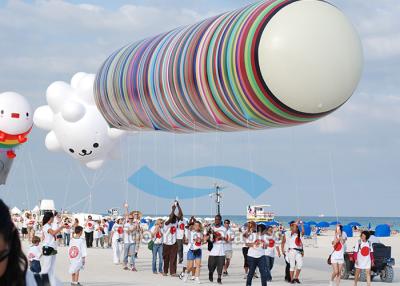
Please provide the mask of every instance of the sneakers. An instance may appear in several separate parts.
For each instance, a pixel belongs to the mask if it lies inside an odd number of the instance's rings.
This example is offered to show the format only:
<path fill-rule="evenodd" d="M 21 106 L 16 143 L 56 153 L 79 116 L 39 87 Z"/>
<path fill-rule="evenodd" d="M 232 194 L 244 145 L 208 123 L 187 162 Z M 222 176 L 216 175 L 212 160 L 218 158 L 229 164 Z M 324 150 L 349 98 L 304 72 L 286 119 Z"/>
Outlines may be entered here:
<path fill-rule="evenodd" d="M 201 284 L 199 277 L 195 277 L 194 282 L 198 284 Z"/>
<path fill-rule="evenodd" d="M 224 271 L 223 274 L 224 277 L 228 276 L 228 272 L 226 271 Z"/>
<path fill-rule="evenodd" d="M 218 278 L 217 281 L 218 284 L 222 284 L 222 279 L 220 278 Z"/>
<path fill-rule="evenodd" d="M 126 265 L 125 267 L 124 265 L 123 270 L 129 270 L 129 269 Z"/>
<path fill-rule="evenodd" d="M 135 266 L 134 265 L 131 269 L 131 271 L 136 272 L 137 272 L 137 270 Z"/>
<path fill-rule="evenodd" d="M 190 280 L 194 281 L 195 280 L 195 276 L 191 276 Z"/>
<path fill-rule="evenodd" d="M 254 274 L 254 278 L 259 278 L 258 273 L 256 271 Z"/>
<path fill-rule="evenodd" d="M 300 279 L 293 279 L 291 282 L 291 284 L 300 284 L 302 283 L 298 280 Z"/>

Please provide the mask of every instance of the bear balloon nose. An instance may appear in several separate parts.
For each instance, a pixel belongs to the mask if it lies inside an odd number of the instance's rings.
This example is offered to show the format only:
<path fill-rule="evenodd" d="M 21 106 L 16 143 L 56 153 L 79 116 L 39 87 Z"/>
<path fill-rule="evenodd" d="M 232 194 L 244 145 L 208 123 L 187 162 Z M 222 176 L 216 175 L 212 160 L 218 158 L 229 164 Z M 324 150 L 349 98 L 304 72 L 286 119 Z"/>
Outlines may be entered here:
<path fill-rule="evenodd" d="M 19 118 L 20 116 L 20 114 L 18 113 L 12 113 L 11 116 L 13 118 Z"/>
<path fill-rule="evenodd" d="M 82 153 L 85 154 L 88 152 L 84 149 L 82 149 Z"/>

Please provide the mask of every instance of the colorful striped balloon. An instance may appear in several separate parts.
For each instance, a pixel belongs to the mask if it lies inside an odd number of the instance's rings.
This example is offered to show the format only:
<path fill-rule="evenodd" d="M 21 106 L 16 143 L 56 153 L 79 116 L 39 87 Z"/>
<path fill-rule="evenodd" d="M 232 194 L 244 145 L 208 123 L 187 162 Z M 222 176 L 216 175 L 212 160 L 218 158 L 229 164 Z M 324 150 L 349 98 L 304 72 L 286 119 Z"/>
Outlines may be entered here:
<path fill-rule="evenodd" d="M 362 61 L 358 37 L 341 12 L 329 4 L 322 1 L 310 1 L 276 0 L 256 3 L 241 9 L 208 19 L 191 26 L 179 28 L 169 32 L 125 46 L 112 54 L 103 64 L 97 74 L 94 88 L 97 106 L 110 125 L 114 127 L 127 130 L 150 129 L 175 132 L 210 131 L 231 131 L 291 126 L 316 120 L 338 108 L 351 96 L 360 78 Z M 310 40 L 305 37 L 322 29 L 318 21 L 322 21 L 328 31 L 323 31 L 321 38 L 333 37 L 339 47 L 333 46 L 331 51 L 323 52 L 333 56 L 333 60 L 317 53 L 330 44 L 320 39 Z M 342 25 L 341 21 L 348 25 L 348 31 L 337 33 L 335 25 Z M 310 15 L 318 12 L 326 17 L 312 21 Z M 305 48 L 303 41 L 297 48 L 298 39 L 293 39 L 293 33 L 296 37 L 304 34 Z M 295 21 L 299 14 L 303 14 L 303 20 Z M 341 64 L 344 70 L 343 74 L 336 67 Z M 342 42 L 354 39 L 354 45 Z M 295 71 L 302 66 L 304 74 Z M 309 57 L 308 53 L 315 53 L 315 57 Z M 330 89 L 336 92 L 332 96 Z"/>

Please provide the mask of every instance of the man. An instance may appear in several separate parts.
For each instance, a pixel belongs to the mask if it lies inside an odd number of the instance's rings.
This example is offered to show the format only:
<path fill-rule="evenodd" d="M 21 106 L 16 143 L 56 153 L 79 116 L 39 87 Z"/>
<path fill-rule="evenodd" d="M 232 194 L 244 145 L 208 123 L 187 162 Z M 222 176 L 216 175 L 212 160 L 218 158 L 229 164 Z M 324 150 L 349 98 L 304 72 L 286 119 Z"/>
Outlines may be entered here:
<path fill-rule="evenodd" d="M 134 217 L 130 214 L 126 216 L 126 221 L 123 227 L 124 243 L 124 252 L 123 265 L 124 265 L 123 269 L 126 270 L 136 271 L 135 264 L 135 242 L 134 242 L 132 234 L 135 229 L 135 225 L 132 224 L 133 218 Z M 128 262 L 130 256 L 131 260 L 128 268 Z"/>
<path fill-rule="evenodd" d="M 303 262 L 303 254 L 304 256 L 303 245 L 300 237 L 304 234 L 304 226 L 300 232 L 299 225 L 302 225 L 302 222 L 298 220 L 290 222 L 290 230 L 286 232 L 282 240 L 281 248 L 285 257 L 286 265 L 286 269 L 285 280 L 293 284 L 296 283 L 300 284 L 299 277 L 301 270 Z M 287 271 L 289 267 L 289 278 Z"/>
<path fill-rule="evenodd" d="M 180 265 L 183 261 L 183 241 L 185 229 L 185 223 L 183 219 L 183 218 L 179 220 L 178 221 L 177 237 L 178 253 L 178 262 Z"/>
<path fill-rule="evenodd" d="M 216 268 L 218 273 L 217 283 L 222 285 L 222 273 L 225 262 L 225 252 L 224 245 L 226 241 L 226 228 L 222 224 L 222 217 L 219 215 L 215 215 L 214 223 L 208 233 L 207 238 L 210 239 L 213 244 L 213 246 L 209 254 L 208 263 L 209 274 L 209 278 L 210 282 L 213 282 L 213 275 Z"/>
<path fill-rule="evenodd" d="M 167 221 L 165 222 L 163 232 L 164 230 L 163 254 L 164 267 L 164 271 L 163 275 L 167 276 L 169 270 L 170 275 L 175 277 L 179 276 L 176 274 L 177 268 L 177 254 L 178 250 L 177 239 L 177 233 L 178 221 L 183 219 L 183 213 L 178 201 L 175 201 L 174 205 L 172 206 L 172 210 Z M 177 207 L 178 209 L 178 215 L 174 214 Z"/>
<path fill-rule="evenodd" d="M 228 275 L 228 271 L 227 271 L 230 265 L 230 262 L 232 258 L 233 254 L 233 249 L 232 245 L 234 238 L 234 234 L 230 226 L 230 220 L 228 219 L 227 218 L 224 222 L 224 226 L 226 229 L 226 241 L 224 246 L 225 256 L 225 263 L 223 273 L 224 277 Z"/>
<path fill-rule="evenodd" d="M 85 237 L 87 248 L 91 248 L 93 245 L 93 236 L 94 226 L 94 222 L 91 215 L 89 215 L 88 218 L 85 223 L 84 226 Z"/>

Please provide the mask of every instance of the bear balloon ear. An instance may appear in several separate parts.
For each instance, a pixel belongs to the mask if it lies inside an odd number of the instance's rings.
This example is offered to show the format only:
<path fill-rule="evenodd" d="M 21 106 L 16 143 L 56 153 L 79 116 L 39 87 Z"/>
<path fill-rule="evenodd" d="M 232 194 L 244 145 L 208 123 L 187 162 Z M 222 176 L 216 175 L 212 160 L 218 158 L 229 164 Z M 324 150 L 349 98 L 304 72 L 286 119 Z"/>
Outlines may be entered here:
<path fill-rule="evenodd" d="M 33 118 L 34 124 L 38 127 L 42 129 L 49 130 L 51 130 L 53 126 L 53 117 L 54 115 L 50 107 L 46 105 L 47 106 L 41 106 L 35 110 Z"/>
<path fill-rule="evenodd" d="M 88 74 L 84 72 L 79 72 L 77 73 L 72 77 L 71 82 L 71 86 L 73 89 L 77 89 L 79 87 L 80 81 Z"/>
<path fill-rule="evenodd" d="M 95 105 L 94 96 L 94 92 L 93 90 L 95 78 L 95 74 L 89 74 L 81 72 L 76 74 L 75 74 L 71 81 L 71 86 L 75 91 L 78 97 L 83 100 L 87 103 L 91 105 Z"/>
<path fill-rule="evenodd" d="M 76 122 L 80 120 L 85 114 L 86 110 L 84 105 L 76 101 L 67 101 L 63 106 L 61 112 L 63 119 L 69 122 Z"/>
<path fill-rule="evenodd" d="M 52 131 L 48 133 L 45 140 L 45 144 L 48 150 L 56 152 L 57 151 L 61 151 L 62 149 L 62 147 L 54 132 L 55 131 Z"/>
<path fill-rule="evenodd" d="M 72 90 L 68 84 L 64 82 L 59 81 L 52 83 L 47 89 L 46 93 L 46 97 L 48 104 L 53 111 L 54 113 L 58 113 L 61 109 L 64 103 L 69 97 L 69 96 L 72 92 Z"/>

